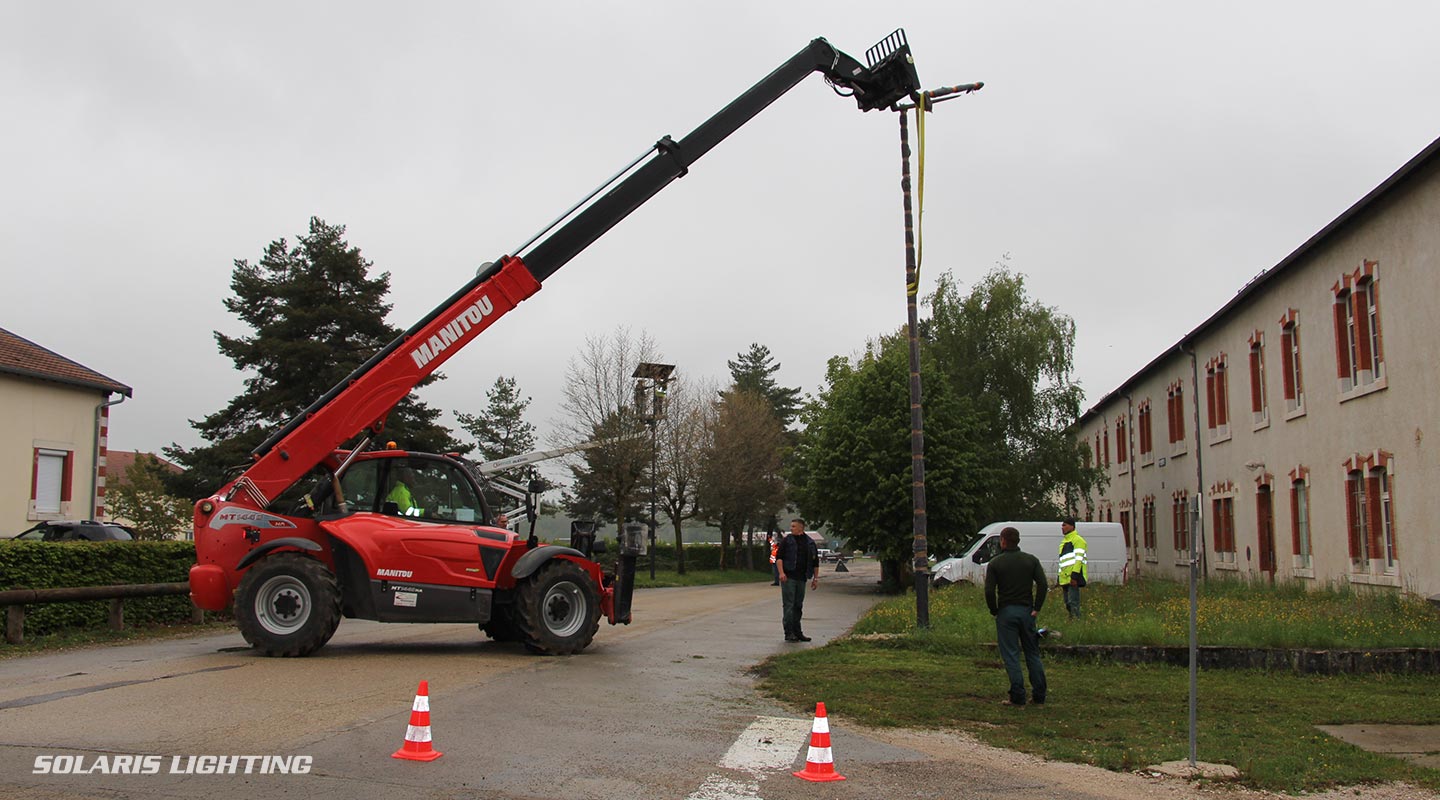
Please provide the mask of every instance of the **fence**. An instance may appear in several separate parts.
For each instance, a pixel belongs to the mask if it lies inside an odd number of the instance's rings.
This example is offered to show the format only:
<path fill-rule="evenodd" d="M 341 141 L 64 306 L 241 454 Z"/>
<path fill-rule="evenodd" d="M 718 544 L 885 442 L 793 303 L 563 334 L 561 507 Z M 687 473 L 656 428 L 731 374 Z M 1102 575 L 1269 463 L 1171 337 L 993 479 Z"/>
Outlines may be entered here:
<path fill-rule="evenodd" d="M 5 607 L 5 641 L 10 644 L 22 644 L 26 605 L 61 602 L 111 600 L 108 626 L 113 630 L 121 630 L 124 624 L 124 599 L 189 594 L 189 582 L 174 583 L 52 588 L 42 589 L 16 589 L 0 591 L 0 607 Z M 195 607 L 191 619 L 197 623 L 203 621 L 203 611 Z"/>

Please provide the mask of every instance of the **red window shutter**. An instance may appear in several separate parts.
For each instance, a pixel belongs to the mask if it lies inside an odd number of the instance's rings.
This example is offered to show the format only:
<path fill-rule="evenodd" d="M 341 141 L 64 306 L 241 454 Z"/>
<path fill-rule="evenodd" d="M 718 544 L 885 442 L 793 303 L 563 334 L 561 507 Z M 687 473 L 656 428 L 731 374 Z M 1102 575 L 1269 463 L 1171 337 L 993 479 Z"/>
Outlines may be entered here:
<path fill-rule="evenodd" d="M 1283 378 L 1283 387 L 1285 400 L 1296 400 L 1296 394 L 1293 377 L 1293 330 L 1290 326 L 1282 329 L 1281 344 L 1281 355 Z"/>
<path fill-rule="evenodd" d="M 1103 443 L 1104 463 L 1106 467 L 1110 467 L 1110 450 L 1109 437 L 1105 435 Z"/>
<path fill-rule="evenodd" d="M 40 453 L 39 448 L 32 448 L 32 481 L 30 495 L 30 499 L 32 502 L 38 499 L 38 472 Z"/>
<path fill-rule="evenodd" d="M 1207 406 L 1207 411 L 1208 415 L 1207 424 L 1208 428 L 1213 430 L 1217 426 L 1216 415 L 1216 399 L 1215 372 L 1212 370 L 1207 372 L 1206 382 Z"/>
<path fill-rule="evenodd" d="M 1176 441 L 1175 397 L 1172 393 L 1167 396 L 1167 422 L 1168 442 L 1172 444 Z"/>
<path fill-rule="evenodd" d="M 1175 441 L 1178 442 L 1185 440 L 1185 418 L 1184 397 L 1183 388 L 1177 388 L 1175 397 L 1176 413 L 1176 432 Z"/>
<path fill-rule="evenodd" d="M 1223 524 L 1221 514 L 1221 503 L 1219 499 L 1214 499 L 1212 502 L 1212 517 L 1214 530 L 1212 535 L 1214 550 L 1217 552 L 1223 552 Z"/>
<path fill-rule="evenodd" d="M 1360 521 L 1357 515 L 1357 509 L 1359 485 L 1359 481 L 1355 479 L 1346 479 L 1346 508 L 1349 554 L 1351 559 L 1359 559 L 1361 550 L 1360 545 L 1359 529 Z"/>
<path fill-rule="evenodd" d="M 1382 511 L 1380 493 L 1380 481 L 1378 475 L 1372 472 L 1366 479 L 1366 483 L 1368 527 L 1367 533 L 1368 545 L 1368 550 L 1372 558 L 1383 558 L 1381 546 L 1382 532 Z"/>
<path fill-rule="evenodd" d="M 1227 378 L 1228 370 L 1222 366 L 1217 368 L 1215 376 L 1216 385 L 1215 394 L 1217 425 L 1224 425 L 1228 423 L 1228 382 Z"/>
<path fill-rule="evenodd" d="M 1342 299 L 1334 304 L 1335 331 L 1336 349 L 1337 377 L 1342 379 L 1350 377 L 1349 350 L 1346 317 L 1346 310 L 1345 301 Z"/>
<path fill-rule="evenodd" d="M 1121 463 L 1125 463 L 1128 455 L 1126 429 L 1124 422 L 1117 423 L 1116 436 L 1116 441 L 1117 461 Z"/>
<path fill-rule="evenodd" d="M 1250 365 L 1252 405 L 1252 412 L 1257 413 L 1262 411 L 1261 376 L 1260 367 L 1260 349 L 1252 349 L 1250 353 Z"/>
<path fill-rule="evenodd" d="M 70 502 L 72 498 L 74 458 L 74 453 L 67 451 L 64 457 L 62 472 L 61 497 L 61 502 Z"/>
<path fill-rule="evenodd" d="M 1356 366 L 1357 370 L 1373 370 L 1373 362 L 1370 350 L 1370 343 L 1367 300 L 1365 292 L 1357 285 L 1357 290 L 1353 291 L 1349 297 L 1355 322 L 1356 350 L 1358 363 Z"/>

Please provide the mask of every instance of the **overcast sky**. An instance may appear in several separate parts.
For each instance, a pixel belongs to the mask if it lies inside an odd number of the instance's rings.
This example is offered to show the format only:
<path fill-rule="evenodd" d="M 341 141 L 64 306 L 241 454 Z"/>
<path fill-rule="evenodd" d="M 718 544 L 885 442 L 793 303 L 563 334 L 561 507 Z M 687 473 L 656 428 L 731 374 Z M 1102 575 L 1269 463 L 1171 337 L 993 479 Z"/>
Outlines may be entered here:
<path fill-rule="evenodd" d="M 148 450 L 199 443 L 187 421 L 214 412 L 240 391 L 242 377 L 216 349 L 212 332 L 247 333 L 222 307 L 235 258 L 257 260 L 268 241 L 305 232 L 310 215 L 348 227 L 348 241 L 393 278 L 391 323 L 405 329 L 467 280 L 479 264 L 508 252 L 663 135 L 682 136 L 819 35 L 856 57 L 896 27 L 906 28 L 925 87 L 984 80 L 983 92 L 939 106 L 928 122 L 924 285 L 946 269 L 968 287 L 1006 255 L 1034 297 L 1077 321 L 1076 375 L 1094 402 L 1211 314 L 1256 274 L 1276 263 L 1439 136 L 1440 6 L 1419 2 L 1027 2 L 419 3 L 79 3 L 0 0 L 0 226 L 0 326 L 133 387 L 134 397 L 112 411 L 111 448 Z M 817 392 L 826 361 L 905 321 L 897 115 L 860 112 L 814 76 L 797 87 L 546 283 L 545 288 L 449 362 L 423 399 L 447 411 L 479 411 L 497 374 L 516 377 L 542 429 L 556 414 L 565 365 L 586 338 L 626 324 L 649 332 L 666 358 L 692 377 L 728 378 L 725 361 L 759 341 L 781 362 L 780 382 Z"/>

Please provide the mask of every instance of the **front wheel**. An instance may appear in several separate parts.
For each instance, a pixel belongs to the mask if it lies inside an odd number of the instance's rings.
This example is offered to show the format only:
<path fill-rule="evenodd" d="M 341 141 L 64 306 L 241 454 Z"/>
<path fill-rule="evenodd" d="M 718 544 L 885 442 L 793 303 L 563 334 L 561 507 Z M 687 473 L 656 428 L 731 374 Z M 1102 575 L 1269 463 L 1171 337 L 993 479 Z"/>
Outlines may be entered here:
<path fill-rule="evenodd" d="M 590 644 L 599 627 L 600 607 L 598 592 L 588 574 L 573 562 L 556 559 L 548 562 L 522 583 L 517 592 L 515 620 L 527 647 L 535 652 L 553 655 L 577 654 Z"/>
<path fill-rule="evenodd" d="M 335 576 L 322 564 L 306 556 L 286 552 L 265 558 L 250 568 L 242 579 L 237 591 L 235 612 L 239 629 L 246 641 L 267 656 L 297 657 L 308 655 L 323 646 L 331 637 L 338 626 L 341 615 L 341 596 Z"/>

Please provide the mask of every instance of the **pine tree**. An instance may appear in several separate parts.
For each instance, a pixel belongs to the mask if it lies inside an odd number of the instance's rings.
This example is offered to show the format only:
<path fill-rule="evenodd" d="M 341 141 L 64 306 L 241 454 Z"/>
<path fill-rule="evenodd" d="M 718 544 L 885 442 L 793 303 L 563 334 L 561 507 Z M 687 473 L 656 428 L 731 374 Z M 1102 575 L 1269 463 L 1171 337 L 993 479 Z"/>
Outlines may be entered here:
<path fill-rule="evenodd" d="M 200 498 L 222 487 L 236 467 L 249 464 L 249 453 L 273 431 L 306 408 L 402 332 L 384 321 L 392 306 L 384 300 L 391 285 L 388 271 L 371 278 L 371 263 L 344 240 L 345 229 L 311 217 L 308 233 L 298 236 L 293 247 L 283 238 L 270 242 L 257 264 L 235 260 L 231 283 L 232 294 L 223 304 L 254 332 L 236 337 L 214 333 L 220 350 L 245 374 L 244 391 L 221 409 L 191 424 L 208 444 L 188 450 L 174 444 L 164 450 L 167 457 L 186 468 L 186 472 L 166 480 L 171 492 L 187 498 Z M 438 420 L 439 410 L 429 408 L 412 393 L 392 410 L 386 422 L 385 437 L 407 449 L 435 452 L 467 451 Z M 418 385 L 441 377 L 437 373 Z"/>
<path fill-rule="evenodd" d="M 783 429 L 788 430 L 798 414 L 800 389 L 779 386 L 773 375 L 782 367 L 779 363 L 772 364 L 773 356 L 767 347 L 753 342 L 748 352 L 740 353 L 736 360 L 726 361 L 734 383 L 732 390 L 757 394 L 765 398 L 772 408 Z"/>
<path fill-rule="evenodd" d="M 457 411 L 456 415 L 461 427 L 476 438 L 478 454 L 481 461 L 491 461 L 527 453 L 535 448 L 535 426 L 524 419 L 524 415 L 531 401 L 529 397 L 521 397 L 515 378 L 500 376 L 486 395 L 487 405 L 484 414 L 472 415 Z"/>

